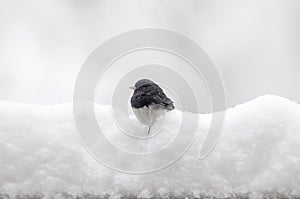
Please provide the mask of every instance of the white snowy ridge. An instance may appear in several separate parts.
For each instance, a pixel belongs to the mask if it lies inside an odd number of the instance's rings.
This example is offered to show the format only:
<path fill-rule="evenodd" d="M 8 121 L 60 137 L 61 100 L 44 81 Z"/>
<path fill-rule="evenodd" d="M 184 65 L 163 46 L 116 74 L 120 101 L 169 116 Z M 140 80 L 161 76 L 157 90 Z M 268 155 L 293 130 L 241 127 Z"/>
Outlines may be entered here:
<path fill-rule="evenodd" d="M 166 197 L 171 193 L 176 197 L 190 194 L 194 197 L 205 195 L 220 197 L 230 197 L 236 194 L 256 198 L 275 193 L 287 197 L 300 196 L 300 105 L 285 98 L 271 95 L 267 95 L 226 110 L 226 119 L 222 135 L 213 153 L 203 160 L 198 159 L 200 144 L 209 125 L 210 119 L 210 114 L 200 115 L 198 132 L 199 136 L 190 149 L 180 160 L 170 167 L 159 172 L 145 175 L 134 175 L 118 173 L 105 167 L 92 158 L 86 151 L 80 142 L 74 126 L 71 104 L 48 106 L 44 106 L 0 101 L 0 198 L 8 195 L 13 197 L 19 194 L 39 194 L 46 197 L 67 195 L 74 196 L 86 193 L 116 198 L 131 194 L 139 198 Z M 126 140 L 117 136 L 117 130 L 111 117 L 111 106 L 98 105 L 95 112 L 100 116 L 99 123 L 103 131 L 107 133 L 108 138 L 126 148 Z M 170 131 L 175 128 L 180 117 L 180 111 L 176 110 L 170 113 L 168 120 L 164 129 L 164 134 L 155 145 L 138 146 L 140 150 L 151 150 L 159 145 L 167 143 L 173 135 Z"/>

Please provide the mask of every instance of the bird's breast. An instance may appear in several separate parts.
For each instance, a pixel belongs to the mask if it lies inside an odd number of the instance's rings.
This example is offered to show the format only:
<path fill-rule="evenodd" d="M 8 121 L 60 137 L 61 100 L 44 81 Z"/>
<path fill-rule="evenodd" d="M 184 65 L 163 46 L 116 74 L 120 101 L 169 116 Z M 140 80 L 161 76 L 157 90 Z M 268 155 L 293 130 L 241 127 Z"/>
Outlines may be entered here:
<path fill-rule="evenodd" d="M 150 108 L 146 106 L 139 108 L 132 108 L 134 113 L 136 117 L 140 123 L 146 125 L 150 125 L 152 123 L 152 119 L 150 113 Z"/>
<path fill-rule="evenodd" d="M 155 106 L 144 106 L 140 108 L 136 108 L 132 107 L 134 113 L 136 117 L 141 124 L 147 125 L 151 125 L 155 120 L 166 112 L 166 110 L 158 107 L 154 105 Z"/>

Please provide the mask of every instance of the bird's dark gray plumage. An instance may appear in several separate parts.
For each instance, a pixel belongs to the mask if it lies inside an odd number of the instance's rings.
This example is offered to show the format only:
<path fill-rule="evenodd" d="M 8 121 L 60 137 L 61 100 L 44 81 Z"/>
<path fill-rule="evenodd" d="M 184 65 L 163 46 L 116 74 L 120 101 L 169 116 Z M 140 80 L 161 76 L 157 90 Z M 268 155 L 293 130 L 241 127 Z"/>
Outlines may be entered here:
<path fill-rule="evenodd" d="M 152 81 L 147 79 L 143 79 L 136 82 L 134 87 L 135 87 L 133 95 L 131 99 L 131 106 L 136 109 L 141 108 L 145 106 L 148 107 L 152 105 L 155 107 L 164 109 L 170 111 L 174 109 L 175 108 L 172 100 L 168 98 L 161 88 L 155 83 Z"/>

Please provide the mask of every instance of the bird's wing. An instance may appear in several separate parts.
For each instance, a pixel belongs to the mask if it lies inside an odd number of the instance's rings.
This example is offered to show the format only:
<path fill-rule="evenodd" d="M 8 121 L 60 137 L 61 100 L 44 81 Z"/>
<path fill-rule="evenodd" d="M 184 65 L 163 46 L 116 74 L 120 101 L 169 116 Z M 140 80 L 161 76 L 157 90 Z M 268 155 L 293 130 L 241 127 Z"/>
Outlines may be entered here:
<path fill-rule="evenodd" d="M 152 87 L 147 88 L 145 94 L 148 96 L 150 96 L 150 98 L 153 104 L 160 105 L 164 108 L 168 110 L 173 110 L 174 108 L 173 101 L 167 97 L 161 88 L 157 85 L 152 86 Z"/>

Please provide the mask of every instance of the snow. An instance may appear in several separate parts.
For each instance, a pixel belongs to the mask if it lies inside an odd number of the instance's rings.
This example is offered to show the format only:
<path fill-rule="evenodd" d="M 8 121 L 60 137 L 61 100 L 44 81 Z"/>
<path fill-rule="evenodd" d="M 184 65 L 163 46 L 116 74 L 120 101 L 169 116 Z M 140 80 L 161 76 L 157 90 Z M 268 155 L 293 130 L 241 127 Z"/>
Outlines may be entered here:
<path fill-rule="evenodd" d="M 222 135 L 214 151 L 206 158 L 202 160 L 198 159 L 201 144 L 209 126 L 211 114 L 199 115 L 198 137 L 186 154 L 174 164 L 166 169 L 154 173 L 142 175 L 134 175 L 116 172 L 104 166 L 91 157 L 82 145 L 74 126 L 71 104 L 44 106 L 0 101 L 0 193 L 14 196 L 21 193 L 26 194 L 36 194 L 41 193 L 52 196 L 94 194 L 103 196 L 108 193 L 111 198 L 118 198 L 125 194 L 131 194 L 145 198 L 150 198 L 154 196 L 165 197 L 170 193 L 176 196 L 190 194 L 195 196 L 207 195 L 219 197 L 226 197 L 239 194 L 255 198 L 261 197 L 265 194 L 279 194 L 286 196 L 300 195 L 300 105 L 285 98 L 271 95 L 267 95 L 226 110 L 226 119 Z M 102 130 L 107 138 L 121 148 L 131 151 L 135 150 L 149 152 L 170 143 L 176 135 L 175 129 L 180 125 L 181 114 L 178 110 L 170 112 L 164 125 L 163 132 L 147 143 L 133 146 L 125 135 L 119 136 L 119 130 L 111 117 L 111 106 L 97 105 L 95 110 Z M 121 119 L 124 126 L 128 120 L 125 118 Z"/>

